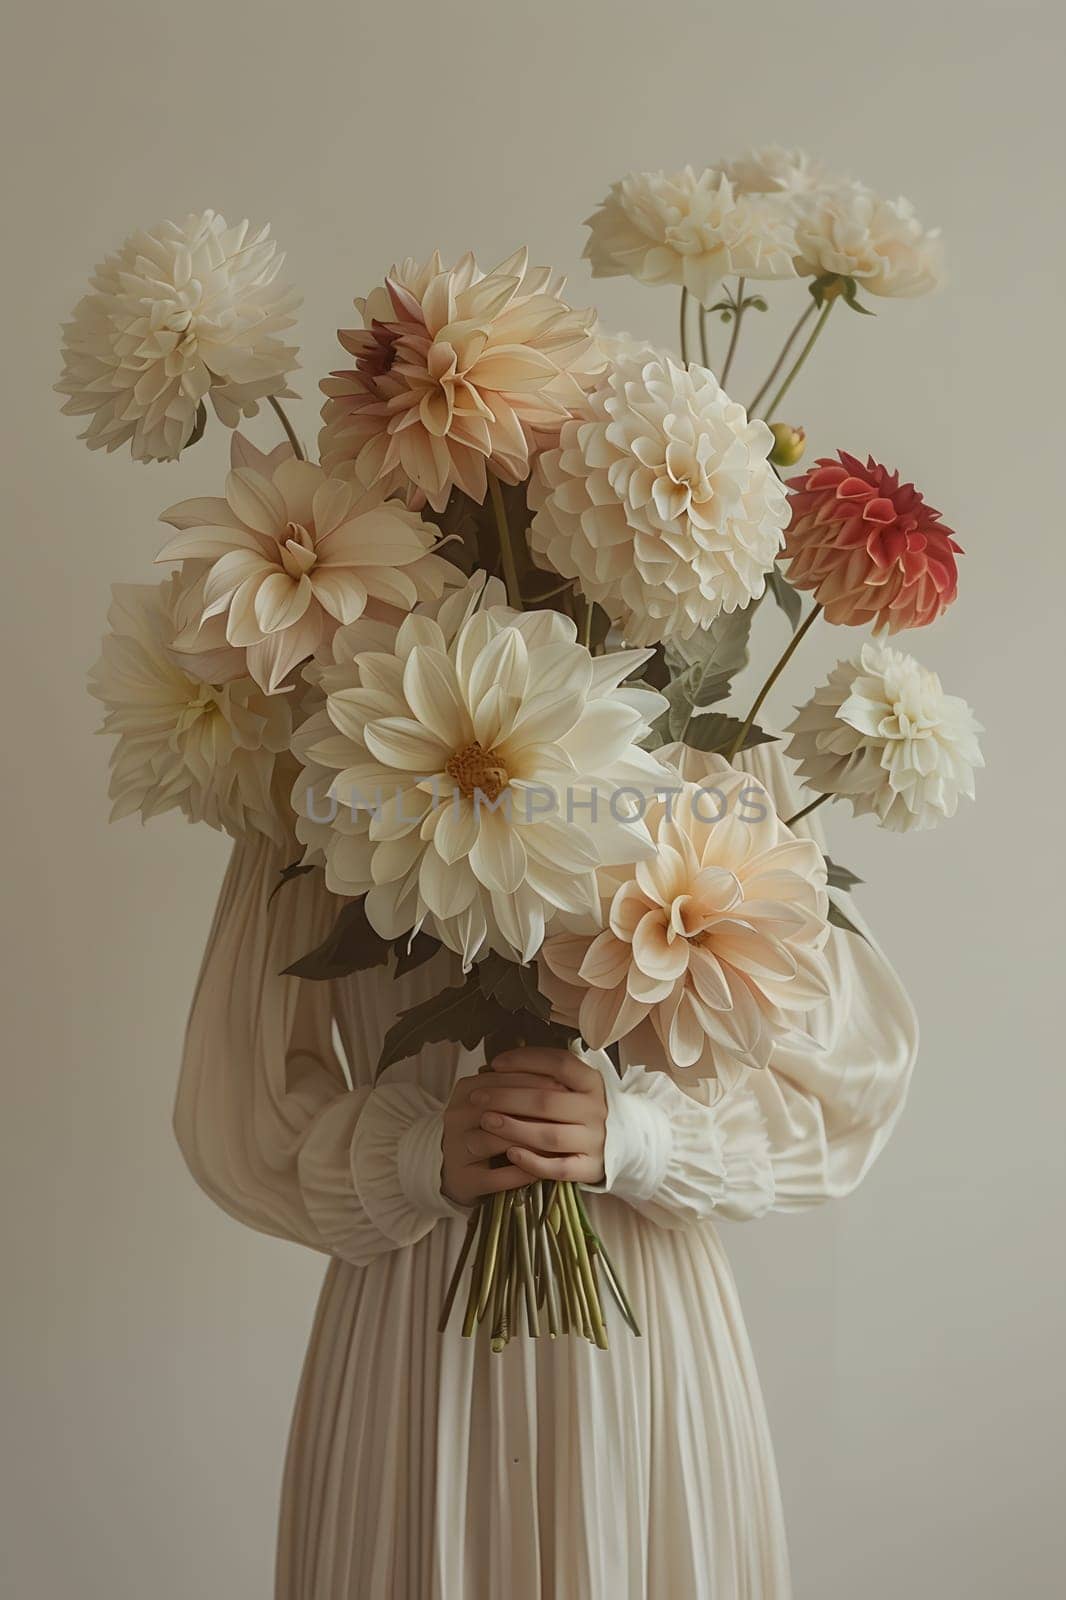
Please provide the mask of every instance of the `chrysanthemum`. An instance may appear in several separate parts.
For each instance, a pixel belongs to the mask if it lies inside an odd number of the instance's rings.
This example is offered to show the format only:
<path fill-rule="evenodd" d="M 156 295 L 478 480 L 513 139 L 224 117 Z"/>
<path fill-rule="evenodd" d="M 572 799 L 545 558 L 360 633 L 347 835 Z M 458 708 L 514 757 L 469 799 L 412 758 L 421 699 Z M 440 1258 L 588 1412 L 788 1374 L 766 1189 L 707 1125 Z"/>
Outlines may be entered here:
<path fill-rule="evenodd" d="M 327 707 L 295 741 L 300 756 L 334 774 L 328 796 L 299 789 L 294 802 L 328 818 L 330 801 L 337 806 L 325 852 L 327 886 L 340 896 L 366 895 L 367 916 L 381 935 L 393 939 L 422 926 L 470 962 L 487 946 L 511 959 L 530 960 L 557 911 L 596 916 L 596 869 L 652 853 L 633 788 L 647 794 L 669 777 L 638 745 L 665 702 L 652 691 L 620 685 L 648 656 L 627 650 L 595 658 L 577 642 L 573 622 L 553 611 L 517 613 L 502 603 L 501 585 L 478 574 L 463 590 L 403 621 L 390 648 L 368 648 L 359 623 L 344 637 L 355 653 L 347 663 L 333 662 L 322 675 Z M 322 835 L 308 835 L 314 849 Z"/>
<path fill-rule="evenodd" d="M 202 581 L 203 613 L 180 638 L 181 648 L 214 650 L 219 646 L 217 618 L 224 617 L 227 644 L 246 651 L 246 670 L 267 692 L 274 692 L 298 662 L 310 656 L 338 626 L 356 621 L 372 599 L 408 611 L 420 600 L 440 596 L 449 564 L 430 552 L 438 531 L 397 501 L 385 499 L 381 489 L 365 491 L 349 481 L 329 477 L 322 467 L 296 459 L 291 454 L 233 467 L 227 479 L 225 497 L 184 500 L 163 513 L 162 519 L 183 531 L 165 545 L 156 560 L 210 563 Z M 249 446 L 241 440 L 242 457 L 247 460 Z"/>
<path fill-rule="evenodd" d="M 736 158 L 720 163 L 720 168 L 729 179 L 737 193 L 795 194 L 808 193 L 823 186 L 830 181 L 830 175 L 824 166 L 801 149 L 770 145 L 750 150 Z"/>
<path fill-rule="evenodd" d="M 774 1043 L 828 993 L 827 969 L 821 952 L 828 935 L 825 861 L 813 840 L 796 838 L 777 816 L 769 795 L 757 781 L 714 756 L 705 758 L 705 775 L 648 813 L 657 853 L 625 872 L 607 869 L 599 874 L 607 927 L 595 935 L 568 933 L 549 938 L 540 957 L 540 982 L 559 1020 L 579 1028 L 585 1043 L 601 1049 L 650 1025 L 671 1066 L 729 1083 L 748 1066 L 765 1067 Z"/>
<path fill-rule="evenodd" d="M 116 585 L 101 657 L 90 673 L 89 691 L 107 707 L 101 732 L 117 736 L 111 760 L 112 820 L 137 812 L 145 819 L 175 808 L 192 821 L 203 821 L 238 838 L 256 830 L 280 842 L 285 832 L 274 774 L 285 766 L 292 722 L 287 698 L 266 696 L 248 676 L 219 686 L 208 684 L 182 671 L 170 650 L 181 583 L 176 575 L 158 585 Z"/>
<path fill-rule="evenodd" d="M 861 626 L 869 623 L 890 633 L 930 624 L 954 601 L 957 591 L 957 554 L 962 553 L 951 529 L 941 523 L 941 513 L 926 503 L 913 484 L 901 484 L 898 472 L 892 473 L 869 456 L 866 463 L 841 450 L 837 460 L 821 457 L 808 472 L 789 480 L 791 516 L 782 557 L 789 562 L 788 580 L 796 589 L 812 591 L 830 623 Z"/>
<path fill-rule="evenodd" d="M 539 456 L 529 490 L 532 549 L 538 561 L 566 578 L 576 578 L 586 596 L 602 606 L 632 644 L 688 637 L 722 611 L 743 607 L 762 592 L 780 547 L 788 514 L 785 493 L 766 460 L 775 440 L 768 427 L 726 396 L 711 373 L 697 365 L 683 370 L 668 359 L 640 349 L 613 362 L 579 418 L 565 424 L 558 447 Z"/>
<path fill-rule="evenodd" d="M 355 370 L 334 372 L 321 386 L 327 397 L 319 446 L 322 463 L 331 471 L 349 468 L 361 483 L 415 491 L 440 512 L 455 485 L 480 504 L 486 498 L 488 471 L 510 484 L 527 477 L 534 438 L 555 436 L 603 364 L 590 334 L 595 320 L 593 312 L 572 310 L 561 298 L 562 281 L 553 282 L 549 269 L 530 268 L 522 249 L 485 275 L 470 253 L 447 269 L 437 253 L 423 265 L 408 259 L 393 269 L 384 286 L 356 304 L 365 326 L 339 332 L 340 343 L 356 358 Z"/>
<path fill-rule="evenodd" d="M 233 428 L 242 414 L 255 415 L 261 398 L 290 395 L 286 378 L 298 365 L 296 349 L 277 337 L 293 325 L 300 296 L 276 281 L 284 259 L 266 227 L 251 233 L 247 221 L 231 228 L 218 213 L 209 211 L 132 234 L 119 251 L 96 268 L 89 292 L 77 305 L 63 336 L 64 371 L 56 390 L 68 396 L 63 412 L 91 419 L 83 436 L 91 448 L 114 450 L 129 441 L 135 460 L 174 460 L 195 431 L 198 409 L 208 394 L 221 421 Z"/>
<path fill-rule="evenodd" d="M 802 275 L 820 276 L 829 273 L 851 277 L 864 289 L 879 296 L 910 297 L 921 295 L 939 287 L 944 278 L 943 244 L 938 230 L 925 230 L 908 199 L 884 200 L 860 182 L 838 182 L 795 197 L 796 270 Z"/>
<path fill-rule="evenodd" d="M 585 221 L 591 232 L 584 253 L 595 277 L 629 275 L 648 285 L 676 284 L 687 289 L 706 306 L 713 301 L 723 278 L 734 273 L 761 280 L 794 276 L 795 245 L 790 208 L 779 196 L 736 193 L 728 177 L 717 168 L 698 172 L 689 166 L 674 175 L 661 172 L 632 173 L 613 185 L 599 208 Z"/>
<path fill-rule="evenodd" d="M 882 825 L 896 832 L 927 828 L 955 814 L 960 796 L 974 797 L 974 769 L 984 765 L 976 735 L 982 731 L 965 700 L 944 693 L 938 675 L 926 670 L 911 656 L 881 644 L 867 643 L 857 659 L 840 663 L 791 724 L 789 753 L 799 764 L 799 774 L 813 790 L 849 799 L 856 815 L 874 813 Z"/>

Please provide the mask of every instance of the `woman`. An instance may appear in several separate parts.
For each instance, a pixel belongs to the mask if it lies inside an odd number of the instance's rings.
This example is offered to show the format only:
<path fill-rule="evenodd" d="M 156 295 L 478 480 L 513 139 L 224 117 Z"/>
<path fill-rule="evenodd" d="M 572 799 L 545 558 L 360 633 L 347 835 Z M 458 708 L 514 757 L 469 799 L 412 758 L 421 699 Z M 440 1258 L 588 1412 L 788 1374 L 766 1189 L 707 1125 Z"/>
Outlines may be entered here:
<path fill-rule="evenodd" d="M 278 976 L 285 965 L 325 937 L 334 911 L 316 873 L 294 880 L 268 905 L 284 857 L 263 839 L 237 844 L 222 891 L 192 1011 L 174 1124 L 193 1176 L 223 1208 L 252 1227 L 299 1241 L 331 1255 L 292 1425 L 282 1501 L 277 1600 L 785 1600 L 791 1587 L 772 1452 L 752 1357 L 714 1220 L 800 1209 L 852 1191 L 884 1144 L 902 1105 L 916 1047 L 916 1022 L 898 980 L 874 946 L 833 929 L 829 950 L 835 995 L 809 1023 L 818 1046 L 791 1044 L 716 1104 L 712 1084 L 684 1089 L 663 1073 L 630 1069 L 620 1082 L 604 1057 L 583 1065 L 549 1052 L 513 1052 L 473 1084 L 479 1062 L 455 1046 L 432 1048 L 373 1083 L 381 1039 L 396 1013 L 453 981 L 446 953 L 396 983 L 379 970 L 320 986 Z M 465 1227 L 466 1205 L 501 1182 L 490 1157 L 507 1151 L 511 1183 L 553 1170 L 561 1149 L 580 1164 L 573 1174 L 607 1192 L 594 1200 L 598 1220 L 645 1330 L 639 1341 L 617 1326 L 606 1354 L 577 1339 L 514 1340 L 502 1356 L 435 1323 Z M 797 809 L 784 761 L 771 745 L 742 759 L 774 793 L 784 816 Z"/>

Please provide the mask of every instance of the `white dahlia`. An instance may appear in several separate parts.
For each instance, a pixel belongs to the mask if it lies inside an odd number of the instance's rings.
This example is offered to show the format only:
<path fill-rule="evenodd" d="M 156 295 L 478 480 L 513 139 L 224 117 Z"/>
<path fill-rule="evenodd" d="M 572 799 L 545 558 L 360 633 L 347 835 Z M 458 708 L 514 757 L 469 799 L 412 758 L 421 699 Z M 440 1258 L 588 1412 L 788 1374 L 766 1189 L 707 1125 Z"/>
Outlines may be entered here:
<path fill-rule="evenodd" d="M 638 746 L 666 701 L 655 692 L 621 685 L 647 658 L 647 651 L 621 651 L 595 658 L 577 641 L 574 622 L 553 611 L 515 612 L 502 602 L 502 586 L 479 575 L 438 606 L 420 608 L 378 649 L 360 622 L 344 633 L 351 657 L 325 666 L 321 680 L 327 707 L 296 735 L 295 748 L 300 758 L 332 774 L 328 795 L 298 784 L 293 805 L 331 823 L 328 839 L 301 826 L 311 850 L 324 849 L 327 887 L 341 896 L 366 895 L 367 917 L 384 938 L 424 928 L 470 963 L 487 947 L 515 961 L 533 958 L 555 913 L 597 916 L 596 870 L 653 853 L 641 816 L 643 797 L 670 780 L 666 770 Z"/>
<path fill-rule="evenodd" d="M 661 172 L 632 173 L 613 185 L 599 208 L 585 221 L 591 232 L 584 253 L 595 277 L 629 275 L 648 285 L 677 284 L 688 290 L 705 305 L 711 304 L 724 277 L 735 274 L 764 280 L 794 276 L 795 243 L 788 203 L 777 195 L 737 193 L 728 177 L 717 168 L 698 172 L 688 166 L 674 175 Z"/>
<path fill-rule="evenodd" d="M 767 461 L 775 440 L 769 428 L 727 397 L 710 371 L 695 365 L 683 369 L 664 356 L 639 350 L 614 362 L 589 399 L 584 415 L 563 427 L 559 448 L 540 454 L 530 483 L 531 547 L 540 564 L 578 582 L 586 597 L 603 607 L 631 644 L 648 644 L 689 637 L 723 611 L 733 611 L 761 595 L 782 542 L 788 513 L 785 491 Z"/>
<path fill-rule="evenodd" d="M 925 230 L 908 199 L 884 200 L 860 182 L 840 182 L 794 197 L 797 271 L 802 275 L 836 274 L 852 277 L 872 294 L 894 297 L 914 297 L 938 288 L 944 279 L 943 244 L 938 230 Z"/>
<path fill-rule="evenodd" d="M 83 297 L 63 331 L 64 370 L 56 389 L 68 397 L 63 412 L 91 419 L 83 436 L 91 448 L 114 450 L 129 441 L 135 460 L 175 460 L 193 435 L 201 402 L 209 395 L 221 422 L 233 428 L 241 415 L 255 415 L 261 398 L 288 396 L 287 377 L 298 365 L 297 350 L 277 337 L 293 325 L 300 296 L 276 281 L 284 260 L 266 226 L 252 233 L 246 221 L 232 228 L 213 210 L 132 234 L 118 251 L 95 269 L 89 293 Z"/>
<path fill-rule="evenodd" d="M 246 653 L 246 671 L 268 692 L 276 691 L 297 663 L 308 657 L 341 625 L 357 620 L 372 600 L 408 611 L 420 600 L 441 595 L 450 564 L 431 552 L 439 532 L 398 501 L 385 499 L 381 489 L 365 490 L 351 482 L 329 477 L 322 467 L 286 455 L 258 456 L 238 434 L 234 437 L 234 466 L 227 479 L 225 496 L 188 499 L 166 510 L 161 519 L 182 531 L 164 546 L 156 560 L 207 564 L 199 589 L 203 608 L 179 637 L 179 648 L 195 653 L 200 648 L 214 653 L 223 642 Z M 218 619 L 224 619 L 224 642 Z"/>
<path fill-rule="evenodd" d="M 849 799 L 856 815 L 874 813 L 884 827 L 897 831 L 928 828 L 955 813 L 960 796 L 974 797 L 974 769 L 984 765 L 976 735 L 983 731 L 964 700 L 944 693 L 937 675 L 925 669 L 911 656 L 884 645 L 867 643 L 857 659 L 840 663 L 791 724 L 789 753 L 799 764 L 799 776 L 816 791 Z"/>
<path fill-rule="evenodd" d="M 676 782 L 672 796 L 649 810 L 648 821 L 657 853 L 625 870 L 605 869 L 598 875 L 606 925 L 601 933 L 560 933 L 547 940 L 540 959 L 540 984 L 559 1020 L 579 1028 L 584 1042 L 597 1049 L 630 1038 L 630 1055 L 640 1049 L 639 1030 L 650 1028 L 669 1065 L 703 1077 L 716 1076 L 728 1085 L 748 1067 L 766 1067 L 775 1041 L 801 1025 L 804 1015 L 828 995 L 828 971 L 822 952 L 828 936 L 825 860 L 813 840 L 796 838 L 780 819 L 762 784 L 717 756 L 707 756 L 698 782 Z M 636 1059 L 654 1060 L 659 1052 L 653 1048 Z"/>
<path fill-rule="evenodd" d="M 800 149 L 770 145 L 750 150 L 737 158 L 718 164 L 739 194 L 795 194 L 809 192 L 824 185 L 829 179 L 829 174 L 822 164 Z"/>
<path fill-rule="evenodd" d="M 191 821 L 203 821 L 238 838 L 257 831 L 281 842 L 286 832 L 276 778 L 285 770 L 291 729 L 290 705 L 284 697 L 268 697 L 248 676 L 220 685 L 207 684 L 180 669 L 171 650 L 182 583 L 176 575 L 158 585 L 115 585 L 101 657 L 90 673 L 89 692 L 107 707 L 101 732 L 118 736 L 111 760 L 112 820 L 139 811 L 144 819 L 177 808 Z"/>

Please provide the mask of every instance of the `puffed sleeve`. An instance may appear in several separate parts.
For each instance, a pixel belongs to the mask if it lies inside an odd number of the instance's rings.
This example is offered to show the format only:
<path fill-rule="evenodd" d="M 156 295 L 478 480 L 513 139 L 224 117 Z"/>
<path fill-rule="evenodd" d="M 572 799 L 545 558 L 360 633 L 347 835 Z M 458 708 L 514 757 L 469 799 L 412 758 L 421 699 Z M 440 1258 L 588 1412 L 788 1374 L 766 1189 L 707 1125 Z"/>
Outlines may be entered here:
<path fill-rule="evenodd" d="M 605 1057 L 598 1061 L 609 1093 L 605 1188 L 667 1227 L 682 1227 L 718 1215 L 744 1221 L 772 1210 L 799 1210 L 852 1192 L 882 1150 L 901 1112 L 917 1051 L 917 1025 L 911 1004 L 895 972 L 873 941 L 834 927 L 827 952 L 832 978 L 832 996 L 804 1024 L 813 1043 L 793 1041 L 776 1047 L 767 1069 L 754 1070 L 724 1095 L 713 1082 L 684 1083 L 655 1064 L 634 1063 L 619 1080 Z M 801 806 L 784 761 L 774 748 L 748 752 L 746 763 L 773 793 L 784 816 Z M 822 839 L 816 816 L 798 823 L 795 830 Z M 847 916 L 859 927 L 864 924 L 849 896 Z"/>
<path fill-rule="evenodd" d="M 351 1088 L 334 1047 L 331 985 L 282 977 L 283 967 L 324 939 L 337 908 L 314 873 L 295 879 L 269 900 L 285 858 L 269 841 L 259 838 L 235 845 L 218 903 L 190 1013 L 174 1117 L 175 1134 L 192 1175 L 209 1196 L 227 1212 L 257 1230 L 298 1241 L 358 1264 L 424 1236 L 440 1217 L 463 1215 L 440 1192 L 440 1149 L 443 1103 L 413 1083 Z"/>

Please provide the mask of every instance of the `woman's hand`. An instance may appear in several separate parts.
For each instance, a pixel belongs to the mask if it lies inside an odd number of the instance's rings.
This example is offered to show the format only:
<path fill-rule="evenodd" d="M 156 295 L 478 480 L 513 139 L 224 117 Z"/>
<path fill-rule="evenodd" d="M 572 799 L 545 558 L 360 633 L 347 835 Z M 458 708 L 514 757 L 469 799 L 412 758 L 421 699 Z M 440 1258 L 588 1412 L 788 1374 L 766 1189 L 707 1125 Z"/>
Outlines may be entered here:
<path fill-rule="evenodd" d="M 441 1186 L 443 1194 L 456 1205 L 468 1206 L 485 1196 L 528 1185 L 532 1180 L 529 1173 L 505 1160 L 491 1166 L 491 1157 L 504 1148 L 497 1139 L 491 1152 L 483 1153 L 479 1138 L 482 1112 L 480 1106 L 472 1104 L 472 1095 L 485 1080 L 486 1074 L 458 1078 L 453 1088 L 443 1119 Z M 539 1081 L 530 1077 L 529 1082 L 534 1085 Z"/>
<path fill-rule="evenodd" d="M 511 1167 L 527 1174 L 528 1178 L 593 1183 L 603 1181 L 608 1106 L 601 1074 L 568 1051 L 538 1048 L 516 1048 L 493 1059 L 491 1072 L 474 1078 L 468 1101 L 479 1117 L 475 1132 L 467 1133 L 467 1145 L 476 1159 L 505 1155 Z"/>

